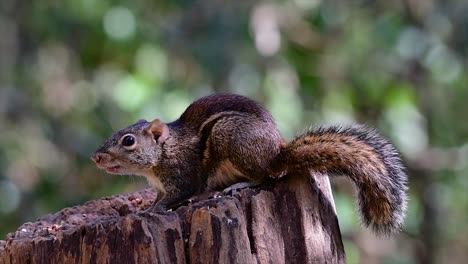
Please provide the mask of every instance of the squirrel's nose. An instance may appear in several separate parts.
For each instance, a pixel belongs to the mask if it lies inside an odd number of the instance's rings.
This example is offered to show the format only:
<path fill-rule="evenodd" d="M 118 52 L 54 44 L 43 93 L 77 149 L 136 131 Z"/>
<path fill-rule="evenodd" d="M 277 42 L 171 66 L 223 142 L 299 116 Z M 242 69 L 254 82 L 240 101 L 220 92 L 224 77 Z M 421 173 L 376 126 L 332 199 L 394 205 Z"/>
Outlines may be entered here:
<path fill-rule="evenodd" d="M 99 153 L 94 153 L 91 158 L 95 163 L 99 163 L 103 158 L 103 154 Z"/>

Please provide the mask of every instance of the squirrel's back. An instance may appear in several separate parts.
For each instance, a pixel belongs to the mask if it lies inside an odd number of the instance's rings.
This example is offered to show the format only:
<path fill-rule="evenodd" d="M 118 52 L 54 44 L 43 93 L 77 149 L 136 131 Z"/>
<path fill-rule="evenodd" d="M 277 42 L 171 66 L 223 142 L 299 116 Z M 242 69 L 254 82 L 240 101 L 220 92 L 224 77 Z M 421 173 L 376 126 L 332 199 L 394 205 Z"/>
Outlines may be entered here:
<path fill-rule="evenodd" d="M 201 176 L 206 182 L 206 190 L 221 189 L 239 181 L 260 182 L 268 175 L 271 163 L 279 153 L 284 142 L 271 114 L 259 103 L 249 98 L 233 94 L 216 94 L 200 98 L 192 103 L 177 120 L 169 125 L 189 127 L 197 133 L 199 138 L 203 172 Z"/>
<path fill-rule="evenodd" d="M 222 114 L 226 115 L 230 113 L 243 113 L 247 115 L 255 117 L 265 122 L 270 122 L 274 125 L 274 120 L 271 114 L 259 103 L 247 97 L 233 94 L 215 94 L 213 95 L 205 96 L 193 102 L 183 113 L 177 121 L 181 122 L 193 128 L 199 129 L 204 123 Z"/>

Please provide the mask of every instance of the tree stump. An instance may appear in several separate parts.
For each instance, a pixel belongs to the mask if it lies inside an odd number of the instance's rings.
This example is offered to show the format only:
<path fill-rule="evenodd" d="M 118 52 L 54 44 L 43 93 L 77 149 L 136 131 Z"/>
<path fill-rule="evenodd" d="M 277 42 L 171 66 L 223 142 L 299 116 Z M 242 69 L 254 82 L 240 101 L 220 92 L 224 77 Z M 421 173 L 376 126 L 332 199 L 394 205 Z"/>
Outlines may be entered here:
<path fill-rule="evenodd" d="M 176 263 L 345 263 L 345 256 L 329 182 L 327 175 L 315 174 L 311 176 L 290 175 L 278 180 L 272 180 L 259 186 L 235 191 L 205 200 L 182 206 L 176 210 L 157 214 L 144 214 L 138 212 L 148 207 L 155 196 L 150 189 L 130 194 L 112 196 L 88 202 L 83 205 L 64 209 L 56 213 L 47 215 L 32 223 L 24 223 L 16 232 L 8 234 L 6 241 L 0 241 L 0 263 Z"/>

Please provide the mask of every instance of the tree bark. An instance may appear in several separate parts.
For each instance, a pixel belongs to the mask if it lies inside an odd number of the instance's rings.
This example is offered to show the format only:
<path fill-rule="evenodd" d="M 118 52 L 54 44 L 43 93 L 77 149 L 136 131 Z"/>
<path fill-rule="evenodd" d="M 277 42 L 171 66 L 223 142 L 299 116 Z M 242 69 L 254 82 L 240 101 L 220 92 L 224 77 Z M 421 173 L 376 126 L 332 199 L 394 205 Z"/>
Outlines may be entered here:
<path fill-rule="evenodd" d="M 237 190 L 205 200 L 182 206 L 175 211 L 153 214 L 137 213 L 149 206 L 154 197 L 152 190 L 145 190 L 130 194 L 107 197 L 44 216 L 33 223 L 25 223 L 15 232 L 8 235 L 5 241 L 0 241 L 0 263 L 180 263 L 345 263 L 345 256 L 329 182 L 326 175 L 315 174 L 311 176 L 291 175 L 278 180 L 273 180 L 256 187 Z"/>

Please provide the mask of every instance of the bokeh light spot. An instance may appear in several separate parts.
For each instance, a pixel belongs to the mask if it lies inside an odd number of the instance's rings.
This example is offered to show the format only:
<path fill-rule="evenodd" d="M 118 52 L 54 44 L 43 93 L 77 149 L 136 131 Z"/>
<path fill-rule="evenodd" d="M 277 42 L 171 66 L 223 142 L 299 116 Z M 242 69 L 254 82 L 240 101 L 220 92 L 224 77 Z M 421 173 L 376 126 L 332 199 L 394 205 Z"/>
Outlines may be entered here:
<path fill-rule="evenodd" d="M 256 48 L 261 55 L 266 56 L 271 56 L 275 54 L 279 51 L 281 44 L 281 37 L 278 24 L 276 12 L 274 7 L 270 5 L 261 5 L 254 9 L 251 20 L 251 27 L 253 31 L 254 35 L 254 39 Z"/>
<path fill-rule="evenodd" d="M 134 77 L 130 75 L 128 75 L 121 80 L 117 83 L 114 95 L 114 99 L 119 106 L 123 109 L 128 111 L 132 111 L 137 109 L 143 105 L 145 100 L 148 96 L 149 92 L 145 84 Z"/>
<path fill-rule="evenodd" d="M 127 8 L 123 7 L 114 7 L 109 10 L 105 13 L 103 20 L 104 29 L 106 33 L 110 38 L 118 40 L 123 40 L 131 38 L 134 34 L 136 29 L 136 24 L 135 17 L 131 11 Z"/>
<path fill-rule="evenodd" d="M 15 184 L 14 184 L 10 181 L 0 181 L 0 212 L 3 213 L 9 213 L 13 211 L 19 206 L 20 200 L 20 193 L 18 189 Z"/>

